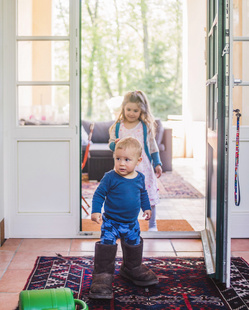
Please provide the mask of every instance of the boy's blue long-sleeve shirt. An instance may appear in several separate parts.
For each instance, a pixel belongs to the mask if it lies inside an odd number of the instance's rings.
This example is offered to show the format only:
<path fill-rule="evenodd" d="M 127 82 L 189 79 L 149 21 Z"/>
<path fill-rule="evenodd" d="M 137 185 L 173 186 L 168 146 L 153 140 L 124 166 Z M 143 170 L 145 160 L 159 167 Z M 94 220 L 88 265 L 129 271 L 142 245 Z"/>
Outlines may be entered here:
<path fill-rule="evenodd" d="M 137 220 L 141 207 L 143 211 L 151 209 L 147 191 L 145 188 L 145 178 L 143 174 L 139 172 L 137 176 L 132 179 L 128 179 L 123 177 L 117 174 L 113 169 L 105 174 L 100 183 L 93 196 L 92 207 L 92 213 L 100 213 L 104 202 L 104 208 L 106 216 L 117 221 L 126 223 L 133 222 Z"/>

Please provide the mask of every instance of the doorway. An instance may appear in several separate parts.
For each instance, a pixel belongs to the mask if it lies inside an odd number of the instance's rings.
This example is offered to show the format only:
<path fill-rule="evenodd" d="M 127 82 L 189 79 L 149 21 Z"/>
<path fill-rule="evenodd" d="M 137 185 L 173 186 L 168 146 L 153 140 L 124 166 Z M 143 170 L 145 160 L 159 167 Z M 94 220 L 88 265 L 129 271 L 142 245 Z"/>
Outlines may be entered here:
<path fill-rule="evenodd" d="M 177 68 L 178 80 L 174 82 L 177 88 L 181 89 L 181 93 L 174 97 L 182 98 L 178 108 L 179 101 L 173 108 L 164 103 L 162 110 L 155 106 L 155 115 L 161 117 L 164 127 L 172 128 L 172 140 L 173 172 L 166 172 L 167 177 L 177 174 L 184 179 L 184 183 L 189 185 L 195 189 L 197 194 L 194 198 L 187 198 L 183 195 L 177 198 L 162 198 L 157 210 L 157 219 L 178 221 L 183 220 L 187 222 L 193 230 L 186 230 L 198 232 L 204 229 L 205 207 L 205 99 L 205 59 L 200 56 L 205 48 L 205 34 L 203 30 L 205 26 L 206 13 L 205 4 L 198 4 L 188 10 L 184 1 L 170 1 L 168 9 L 177 4 L 178 14 L 174 13 L 178 21 L 178 33 L 172 33 L 172 28 L 168 30 L 171 36 L 179 35 L 181 68 Z M 81 43 L 85 46 L 92 47 L 85 50 L 82 46 L 82 86 L 82 119 L 90 121 L 92 112 L 92 121 L 97 123 L 103 121 L 107 115 L 107 120 L 114 119 L 117 112 L 115 103 L 109 108 L 107 104 L 110 97 L 118 99 L 120 95 L 124 94 L 128 87 L 138 89 L 146 85 L 146 78 L 148 79 L 149 73 L 138 82 L 134 82 L 134 77 L 141 67 L 146 74 L 149 65 L 142 61 L 139 65 L 132 60 L 118 58 L 121 55 L 116 53 L 112 65 L 108 60 L 108 56 L 112 51 L 112 47 L 102 32 L 101 41 L 98 32 L 100 25 L 108 25 L 107 20 L 111 20 L 112 24 L 116 24 L 116 32 L 111 32 L 113 38 L 117 38 L 119 48 L 122 41 L 121 37 L 120 14 L 123 8 L 121 3 L 119 8 L 115 1 L 108 7 L 101 9 L 102 1 L 82 2 L 82 38 L 87 26 L 92 25 L 91 30 L 92 45 Z M 133 61 L 133 70 L 127 74 L 127 68 L 124 75 L 127 83 L 126 88 L 123 80 L 117 78 L 121 71 L 110 70 L 116 61 L 120 65 L 119 69 L 124 68 L 126 64 Z M 190 29 L 189 21 L 193 20 L 192 15 L 196 17 L 196 11 L 203 12 L 203 16 L 198 17 L 203 27 L 194 31 Z M 146 7 L 139 7 L 137 3 L 130 4 L 135 8 L 133 14 L 144 13 L 151 10 L 148 6 L 150 2 L 142 2 Z M 201 65 L 197 65 L 195 71 L 196 75 L 186 75 L 190 69 L 193 55 Z M 150 56 L 162 60 L 163 56 L 168 59 L 163 53 L 163 45 L 159 51 L 154 50 Z M 115 83 L 116 87 L 114 92 L 108 79 L 112 81 L 107 74 L 117 72 Z M 139 41 L 133 38 L 133 42 L 137 42 L 142 52 L 141 58 L 145 59 L 146 46 L 142 44 L 143 40 Z M 84 189 L 81 196 L 85 197 L 90 206 L 92 200 Z M 106 99 L 98 88 L 99 85 L 104 85 L 107 96 Z M 130 35 L 127 40 L 132 39 L 131 32 L 132 26 L 124 19 Z M 90 216 L 82 209 L 82 220 L 89 220 Z M 97 48 L 104 52 L 98 56 L 96 46 L 102 42 L 106 43 Z M 200 37 L 198 49 L 191 44 L 196 41 L 196 37 Z M 193 95 L 188 93 L 188 88 L 198 89 Z M 140 34 L 145 38 L 147 34 L 139 27 Z M 151 104 L 153 108 L 157 100 L 152 96 Z M 93 78 L 93 73 L 99 70 L 99 77 Z M 83 183 L 87 173 L 86 168 L 83 172 Z M 151 20 L 145 24 L 150 31 Z M 93 95 L 96 90 L 97 97 L 95 104 Z M 84 65 L 84 58 L 89 61 L 88 66 Z M 103 15 L 102 21 L 99 16 L 100 9 Z M 82 230 L 85 234 L 84 222 L 82 222 Z M 163 8 L 154 7 L 155 12 Z M 159 87 L 161 82 L 154 76 L 154 81 L 158 80 Z M 88 77 L 92 78 L 91 82 L 87 83 Z M 114 14 L 115 18 L 110 18 L 110 14 Z M 89 184 L 94 188 L 93 183 L 94 179 Z M 167 115 L 163 116 L 164 111 L 167 110 Z M 105 66 L 100 65 L 104 60 Z M 127 82 L 128 78 L 132 81 Z"/>

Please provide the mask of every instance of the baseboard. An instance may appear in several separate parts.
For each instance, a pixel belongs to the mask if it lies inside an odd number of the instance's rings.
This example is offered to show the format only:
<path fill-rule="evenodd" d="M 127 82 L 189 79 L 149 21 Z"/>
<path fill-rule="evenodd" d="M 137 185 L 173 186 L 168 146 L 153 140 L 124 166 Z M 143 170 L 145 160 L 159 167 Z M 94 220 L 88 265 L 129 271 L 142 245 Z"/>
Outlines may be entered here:
<path fill-rule="evenodd" d="M 0 223 L 0 246 L 2 246 L 4 242 L 5 238 L 4 231 L 4 219 L 2 219 L 2 221 Z"/>

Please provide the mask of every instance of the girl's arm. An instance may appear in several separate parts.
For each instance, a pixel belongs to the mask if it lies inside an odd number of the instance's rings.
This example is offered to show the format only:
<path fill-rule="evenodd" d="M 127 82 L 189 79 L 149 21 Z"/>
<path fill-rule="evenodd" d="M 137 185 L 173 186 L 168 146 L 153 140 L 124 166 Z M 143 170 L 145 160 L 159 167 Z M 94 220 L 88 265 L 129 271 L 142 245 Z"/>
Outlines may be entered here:
<path fill-rule="evenodd" d="M 157 178 L 160 178 L 162 174 L 162 169 L 161 165 L 157 165 L 155 168 L 155 170 Z"/>
<path fill-rule="evenodd" d="M 151 132 L 148 132 L 147 137 L 147 142 L 148 140 L 150 154 L 156 153 L 160 153 L 159 152 L 158 146 L 154 137 Z"/>
<path fill-rule="evenodd" d="M 150 154 L 153 162 L 153 166 L 156 172 L 158 178 L 159 177 L 160 177 L 162 173 L 162 167 L 161 169 L 162 163 L 160 158 L 158 146 L 155 139 L 151 133 L 148 133 L 147 144 L 148 142 Z"/>
<path fill-rule="evenodd" d="M 162 164 L 160 158 L 159 152 L 155 152 L 151 154 L 152 159 L 154 168 L 158 166 L 158 165 L 162 166 Z"/>
<path fill-rule="evenodd" d="M 110 128 L 109 132 L 110 136 L 109 143 L 109 148 L 113 151 L 115 150 L 115 146 L 116 136 L 115 132 L 116 130 L 116 125 L 114 125 Z"/>

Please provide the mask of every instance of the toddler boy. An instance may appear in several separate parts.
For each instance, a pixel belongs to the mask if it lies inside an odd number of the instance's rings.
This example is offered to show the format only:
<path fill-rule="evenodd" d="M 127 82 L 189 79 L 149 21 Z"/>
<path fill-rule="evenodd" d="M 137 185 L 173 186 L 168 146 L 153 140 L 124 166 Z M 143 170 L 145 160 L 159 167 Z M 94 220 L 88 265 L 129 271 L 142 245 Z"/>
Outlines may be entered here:
<path fill-rule="evenodd" d="M 115 267 L 115 260 L 117 249 L 116 239 L 120 238 L 123 255 L 123 262 L 120 269 L 120 274 L 124 277 L 130 280 L 135 284 L 141 286 L 146 286 L 153 285 L 158 283 L 158 279 L 154 272 L 149 269 L 142 262 L 143 240 L 140 236 L 140 228 L 138 220 L 138 216 L 141 208 L 144 211 L 143 216 L 148 221 L 151 216 L 151 208 L 147 192 L 145 188 L 144 175 L 134 169 L 142 161 L 142 147 L 139 141 L 132 137 L 126 137 L 117 142 L 114 154 L 114 169 L 105 174 L 94 194 L 92 204 L 92 209 L 91 220 L 101 224 L 101 240 L 95 244 L 95 249 L 94 268 L 89 297 L 97 299 L 113 299 L 112 284 Z M 104 214 L 102 215 L 101 210 L 104 203 Z"/>

